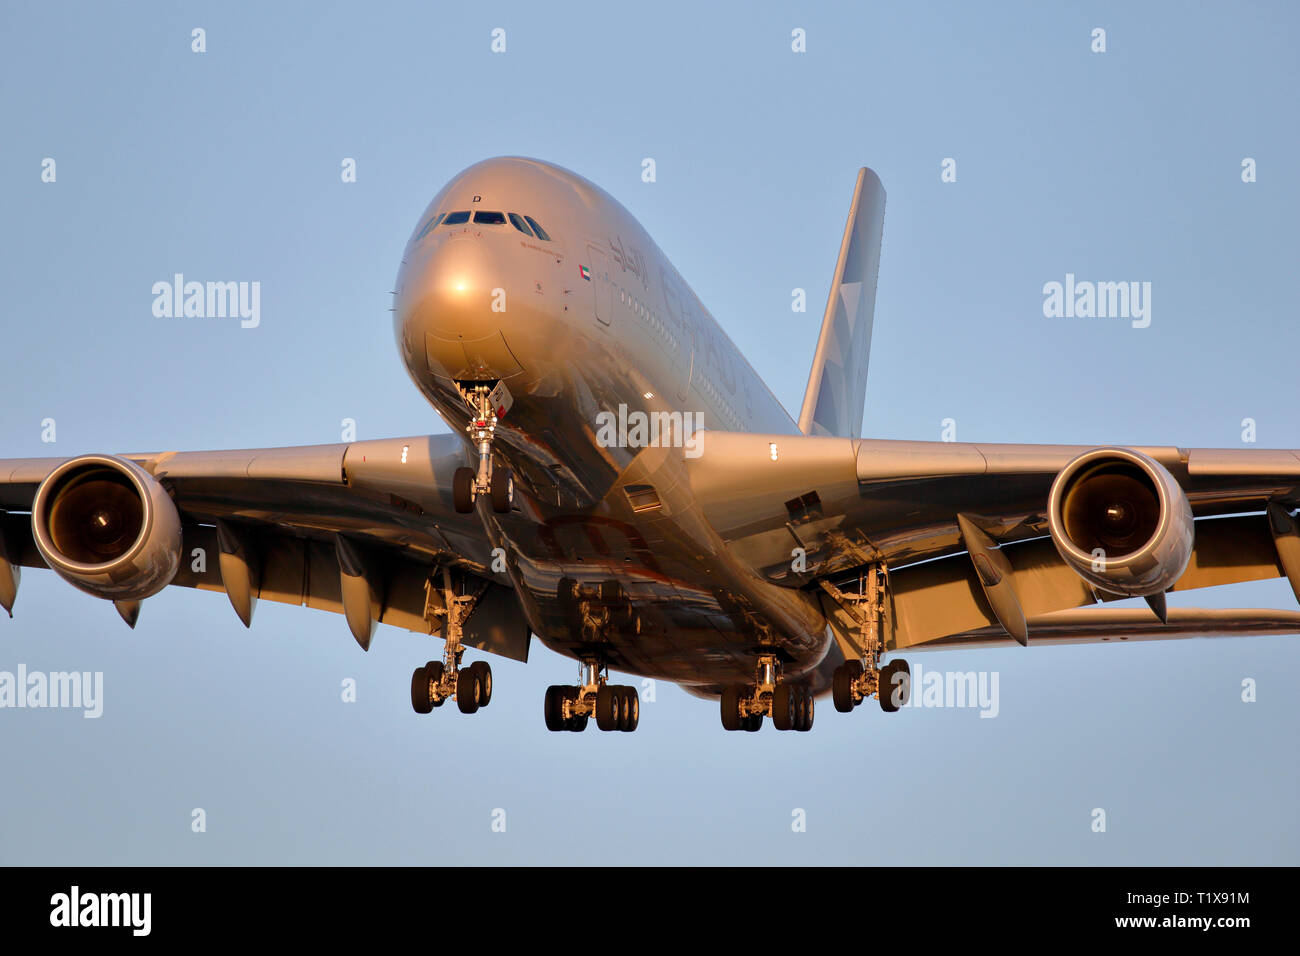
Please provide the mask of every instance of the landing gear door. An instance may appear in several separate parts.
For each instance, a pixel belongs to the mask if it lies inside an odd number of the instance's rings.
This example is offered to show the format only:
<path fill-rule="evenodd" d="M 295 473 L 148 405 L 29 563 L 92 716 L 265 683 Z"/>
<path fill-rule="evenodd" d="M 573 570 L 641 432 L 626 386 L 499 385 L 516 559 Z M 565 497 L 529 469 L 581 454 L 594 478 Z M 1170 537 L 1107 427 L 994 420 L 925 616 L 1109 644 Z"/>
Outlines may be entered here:
<path fill-rule="evenodd" d="M 599 323 L 606 326 L 610 325 L 612 317 L 612 286 L 609 274 L 609 260 L 607 255 L 600 249 L 593 245 L 587 245 L 587 254 L 589 264 L 583 267 L 584 273 L 583 277 L 592 287 L 594 315 Z"/>

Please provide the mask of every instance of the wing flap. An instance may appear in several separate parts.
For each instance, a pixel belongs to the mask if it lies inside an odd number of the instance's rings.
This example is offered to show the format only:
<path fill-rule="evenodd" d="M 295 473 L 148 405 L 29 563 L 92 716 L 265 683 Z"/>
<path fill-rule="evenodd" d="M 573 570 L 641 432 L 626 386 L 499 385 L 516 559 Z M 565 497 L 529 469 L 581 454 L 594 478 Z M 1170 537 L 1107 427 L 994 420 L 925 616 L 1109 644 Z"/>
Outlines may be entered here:
<path fill-rule="evenodd" d="M 254 595 L 260 600 L 344 614 L 337 555 L 332 542 L 265 532 L 250 532 L 259 557 L 260 585 Z M 474 611 L 465 622 L 463 640 L 466 645 L 516 660 L 527 661 L 531 631 L 512 589 L 484 580 L 484 590 Z M 424 586 L 435 566 L 380 552 L 376 556 L 383 584 L 380 623 L 423 634 L 440 631 L 425 619 L 426 592 Z M 183 550 L 184 559 L 172 585 L 206 591 L 226 593 L 220 570 L 218 537 L 216 527 L 188 524 L 184 527 Z M 0 515 L 0 531 L 13 550 L 11 557 L 22 567 L 46 568 L 31 538 L 29 519 L 24 515 Z M 340 635 L 348 633 L 345 627 L 339 628 Z"/>
<path fill-rule="evenodd" d="M 1163 625 L 1149 608 L 1096 608 L 1055 612 L 1030 619 L 1031 644 L 1068 644 L 1179 639 L 1198 637 L 1229 637 L 1300 634 L 1300 611 L 1272 609 L 1227 609 L 1171 608 L 1168 613 L 1168 623 Z M 999 627 L 985 627 L 932 640 L 909 650 L 1015 646 L 1013 640 Z"/>
<path fill-rule="evenodd" d="M 987 628 L 1000 628 L 969 558 L 965 553 L 891 570 L 890 584 L 893 600 L 886 633 L 888 646 L 899 649 L 928 644 L 955 634 Z M 1180 591 L 1279 577 L 1283 574 L 1266 520 L 1261 514 L 1197 520 L 1192 557 L 1186 570 L 1171 590 Z M 1092 605 L 1101 598 L 1061 559 L 1049 537 L 1003 545 L 1000 549 L 1011 565 L 1011 581 L 1028 621 L 1029 642 L 1033 644 L 1039 636 L 1034 623 L 1049 614 Z M 1140 609 L 1160 626 L 1150 609 Z"/>

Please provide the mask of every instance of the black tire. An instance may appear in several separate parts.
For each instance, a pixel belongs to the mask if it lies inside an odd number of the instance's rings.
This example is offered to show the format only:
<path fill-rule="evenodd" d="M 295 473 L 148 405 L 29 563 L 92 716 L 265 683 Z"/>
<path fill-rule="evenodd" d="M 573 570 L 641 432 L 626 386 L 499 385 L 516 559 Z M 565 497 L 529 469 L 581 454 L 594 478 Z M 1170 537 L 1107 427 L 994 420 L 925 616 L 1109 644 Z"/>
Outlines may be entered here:
<path fill-rule="evenodd" d="M 877 694 L 881 710 L 887 713 L 892 713 L 898 710 L 898 704 L 894 702 L 893 697 L 895 686 L 893 678 L 896 671 L 893 661 L 883 667 L 879 673 Z"/>
<path fill-rule="evenodd" d="M 492 675 L 490 664 L 485 661 L 476 661 L 470 665 L 470 670 L 477 673 L 479 682 L 477 703 L 479 707 L 487 707 L 492 697 Z"/>
<path fill-rule="evenodd" d="M 458 709 L 465 714 L 473 714 L 479 709 L 480 683 L 479 674 L 471 667 L 460 669 L 457 675 L 457 688 L 456 693 Z"/>
<path fill-rule="evenodd" d="M 411 686 L 411 696 L 413 709 L 418 714 L 429 714 L 433 708 L 432 698 L 429 692 L 429 675 L 425 667 L 419 667 L 413 672 Z"/>
<path fill-rule="evenodd" d="M 813 694 L 805 688 L 801 694 L 800 720 L 795 729 L 800 732 L 807 732 L 812 729 L 815 713 L 815 700 Z"/>
<path fill-rule="evenodd" d="M 453 477 L 453 503 L 456 512 L 463 514 L 473 512 L 474 496 L 475 472 L 467 467 L 462 467 L 455 470 Z"/>
<path fill-rule="evenodd" d="M 613 686 L 606 684 L 598 689 L 596 697 L 596 718 L 598 729 L 607 732 L 620 729 L 620 719 L 621 711 L 619 690 Z"/>
<path fill-rule="evenodd" d="M 851 712 L 855 706 L 852 691 L 853 678 L 847 663 L 837 666 L 833 672 L 832 691 L 833 702 L 836 710 L 843 713 Z"/>
<path fill-rule="evenodd" d="M 742 725 L 742 729 L 747 732 L 756 732 L 761 729 L 763 722 L 763 713 L 754 713 L 744 718 Z"/>
<path fill-rule="evenodd" d="M 773 726 L 779 731 L 788 731 L 795 727 L 797 720 L 797 694 L 796 689 L 787 684 L 782 683 L 777 685 L 773 692 L 772 705 L 772 718 Z"/>
<path fill-rule="evenodd" d="M 910 692 L 911 682 L 910 667 L 908 663 L 905 659 L 899 659 L 892 662 L 895 668 L 895 672 L 904 675 L 904 679 L 897 684 L 902 692 L 899 701 L 900 706 L 906 706 L 910 700 Z"/>
<path fill-rule="evenodd" d="M 639 724 L 639 692 L 635 687 L 625 686 L 621 689 L 624 698 L 623 719 L 619 730 L 623 732 L 632 732 L 636 730 Z"/>
<path fill-rule="evenodd" d="M 547 688 L 544 705 L 544 711 L 545 723 L 548 730 L 554 732 L 559 732 L 567 729 L 567 725 L 563 715 L 562 704 L 566 687 L 562 685 L 552 685 Z"/>
<path fill-rule="evenodd" d="M 490 497 L 493 509 L 497 513 L 510 513 L 513 497 L 513 480 L 509 469 L 503 466 L 498 466 L 493 469 L 489 485 Z"/>
<path fill-rule="evenodd" d="M 742 685 L 729 685 L 724 688 L 721 698 L 721 719 L 724 729 L 728 731 L 738 731 L 742 729 L 743 721 L 740 712 L 739 705 L 744 689 Z"/>

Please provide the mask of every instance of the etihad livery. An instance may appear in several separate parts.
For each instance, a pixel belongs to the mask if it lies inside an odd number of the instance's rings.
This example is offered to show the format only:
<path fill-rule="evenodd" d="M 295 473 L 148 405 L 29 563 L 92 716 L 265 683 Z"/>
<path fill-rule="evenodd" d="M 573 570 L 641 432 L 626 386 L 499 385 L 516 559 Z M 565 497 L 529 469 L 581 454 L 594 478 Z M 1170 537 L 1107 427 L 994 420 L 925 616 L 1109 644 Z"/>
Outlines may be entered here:
<path fill-rule="evenodd" d="M 420 714 L 453 700 L 464 714 L 489 704 L 493 691 L 489 654 L 527 661 L 532 638 L 578 662 L 578 682 L 546 690 L 544 720 L 551 731 L 634 730 L 640 718 L 637 689 L 610 681 L 611 671 L 672 681 L 718 703 L 726 730 L 810 730 L 816 697 L 828 692 L 840 712 L 875 697 L 886 712 L 906 704 L 911 680 L 903 653 L 934 648 L 1300 632 L 1300 612 L 1264 609 L 1219 611 L 1167 607 L 1166 592 L 1286 575 L 1300 596 L 1299 457 L 1297 451 L 893 441 L 860 438 L 885 204 L 884 187 L 869 169 L 859 171 L 802 407 L 796 420 L 777 400 L 648 234 L 614 198 L 576 174 L 534 159 L 498 158 L 475 164 L 450 180 L 421 214 L 401 260 L 393 307 L 395 339 L 411 378 L 453 433 L 276 449 L 0 460 L 0 606 L 12 612 L 22 567 L 49 567 L 74 586 L 110 602 L 134 626 L 142 601 L 170 584 L 223 592 L 246 627 L 260 598 L 338 612 L 363 649 L 380 623 L 444 639 L 442 655 L 413 670 L 410 700 Z M 1123 597 L 1144 597 L 1145 606 L 1096 607 Z M 186 559 L 197 548 L 216 558 L 203 565 Z"/>

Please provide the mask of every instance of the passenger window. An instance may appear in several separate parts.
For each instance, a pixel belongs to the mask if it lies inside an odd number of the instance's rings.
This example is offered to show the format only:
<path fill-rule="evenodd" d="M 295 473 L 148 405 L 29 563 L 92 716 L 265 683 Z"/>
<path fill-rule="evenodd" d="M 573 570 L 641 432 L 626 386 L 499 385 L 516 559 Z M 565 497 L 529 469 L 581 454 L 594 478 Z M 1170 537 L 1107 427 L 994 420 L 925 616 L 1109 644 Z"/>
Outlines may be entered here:
<path fill-rule="evenodd" d="M 506 222 L 505 216 L 502 212 L 496 211 L 488 211 L 480 210 L 475 213 L 473 221 L 477 224 L 502 225 Z"/>
<path fill-rule="evenodd" d="M 533 230 L 537 237 L 545 241 L 550 241 L 550 237 L 533 217 L 525 215 L 524 217 L 528 224 Z"/>
<path fill-rule="evenodd" d="M 470 217 L 469 211 L 455 211 L 447 214 L 442 223 L 444 225 L 457 225 L 467 223 Z"/>
<path fill-rule="evenodd" d="M 520 232 L 530 237 L 534 235 L 532 231 L 524 221 L 522 217 L 512 212 L 508 214 L 511 224 Z"/>

